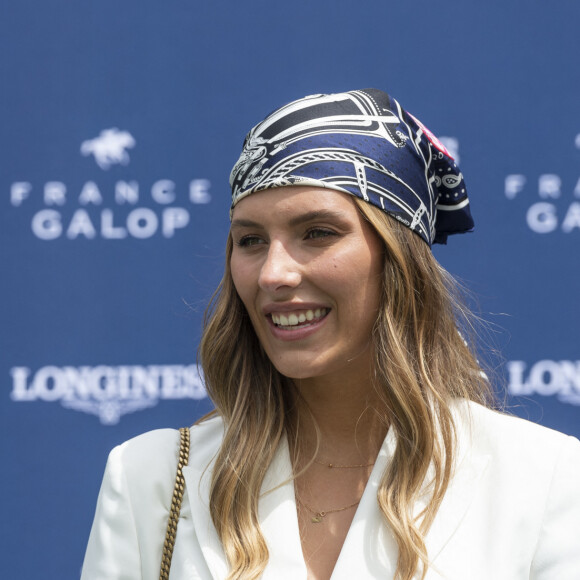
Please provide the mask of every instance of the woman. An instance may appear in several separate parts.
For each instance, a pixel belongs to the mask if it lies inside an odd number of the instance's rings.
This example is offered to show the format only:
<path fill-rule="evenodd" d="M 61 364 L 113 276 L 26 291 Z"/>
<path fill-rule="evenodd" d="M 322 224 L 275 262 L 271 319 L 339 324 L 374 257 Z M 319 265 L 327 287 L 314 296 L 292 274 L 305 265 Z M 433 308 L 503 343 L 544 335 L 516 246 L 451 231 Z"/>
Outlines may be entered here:
<path fill-rule="evenodd" d="M 208 314 L 200 352 L 209 394 L 217 411 L 191 428 L 191 464 L 183 469 L 186 486 L 171 568 L 171 578 L 353 579 L 366 578 L 476 580 L 570 580 L 580 578 L 580 443 L 574 439 L 488 409 L 492 399 L 486 378 L 459 331 L 469 330 L 448 276 L 431 256 L 430 244 L 473 229 L 463 177 L 445 149 L 427 129 L 384 92 L 371 89 L 333 95 L 313 95 L 276 110 L 250 132 L 231 176 L 233 198 L 224 277 Z M 145 434 L 115 449 L 109 459 L 85 561 L 83 579 L 157 578 L 176 464 L 177 437 L 171 429 Z"/>

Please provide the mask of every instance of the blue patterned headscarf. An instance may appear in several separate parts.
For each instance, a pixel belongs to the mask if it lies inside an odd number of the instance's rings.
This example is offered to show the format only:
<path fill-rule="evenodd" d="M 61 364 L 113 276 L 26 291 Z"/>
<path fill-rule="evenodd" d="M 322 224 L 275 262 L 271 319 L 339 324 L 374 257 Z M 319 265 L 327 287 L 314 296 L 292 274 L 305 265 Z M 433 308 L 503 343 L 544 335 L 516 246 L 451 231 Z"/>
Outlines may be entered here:
<path fill-rule="evenodd" d="M 343 93 L 309 96 L 281 107 L 252 129 L 246 137 L 241 155 L 231 172 L 232 208 L 243 198 L 253 193 L 267 189 L 293 185 L 303 185 L 327 188 L 354 195 L 381 209 L 417 233 L 427 244 L 446 243 L 447 235 L 472 231 L 473 225 L 463 176 L 449 152 L 423 124 L 401 108 L 397 101 L 384 92 L 374 89 L 365 89 Z"/>

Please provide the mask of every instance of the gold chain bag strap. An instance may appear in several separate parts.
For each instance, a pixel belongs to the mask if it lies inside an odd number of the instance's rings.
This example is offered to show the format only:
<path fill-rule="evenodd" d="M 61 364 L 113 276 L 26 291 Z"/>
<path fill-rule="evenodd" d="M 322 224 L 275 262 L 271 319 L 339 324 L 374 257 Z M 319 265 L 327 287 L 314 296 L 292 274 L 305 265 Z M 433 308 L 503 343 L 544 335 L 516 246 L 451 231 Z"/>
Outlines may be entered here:
<path fill-rule="evenodd" d="M 190 432 L 189 428 L 179 428 L 180 444 L 176 477 L 164 544 L 160 572 L 159 580 L 169 580 L 169 575 L 179 516 L 185 487 L 185 483 L 182 470 L 188 463 L 190 448 Z"/>

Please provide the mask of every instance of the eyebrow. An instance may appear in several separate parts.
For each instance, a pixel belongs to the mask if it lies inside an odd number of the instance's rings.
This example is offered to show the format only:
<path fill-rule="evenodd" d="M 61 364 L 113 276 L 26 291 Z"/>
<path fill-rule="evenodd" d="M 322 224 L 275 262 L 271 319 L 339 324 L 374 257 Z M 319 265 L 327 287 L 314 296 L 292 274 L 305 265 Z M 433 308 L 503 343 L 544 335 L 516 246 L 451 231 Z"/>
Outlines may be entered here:
<path fill-rule="evenodd" d="M 301 214 L 290 219 L 288 223 L 290 226 L 294 226 L 313 221 L 323 219 L 345 220 L 345 214 L 339 211 L 323 210 L 314 210 L 312 211 Z M 263 228 L 262 224 L 248 219 L 242 219 L 236 218 L 231 222 L 231 227 L 246 227 Z"/>

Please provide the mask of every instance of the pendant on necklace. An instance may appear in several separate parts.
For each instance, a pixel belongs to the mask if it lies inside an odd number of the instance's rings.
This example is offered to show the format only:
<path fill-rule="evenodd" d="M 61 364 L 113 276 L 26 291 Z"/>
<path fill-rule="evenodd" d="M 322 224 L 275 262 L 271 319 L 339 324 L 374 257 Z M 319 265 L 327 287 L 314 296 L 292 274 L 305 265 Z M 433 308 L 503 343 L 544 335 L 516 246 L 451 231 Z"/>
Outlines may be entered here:
<path fill-rule="evenodd" d="M 317 513 L 311 517 L 311 522 L 314 523 L 320 523 L 326 514 L 325 512 L 321 512 Z"/>

